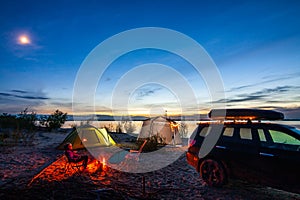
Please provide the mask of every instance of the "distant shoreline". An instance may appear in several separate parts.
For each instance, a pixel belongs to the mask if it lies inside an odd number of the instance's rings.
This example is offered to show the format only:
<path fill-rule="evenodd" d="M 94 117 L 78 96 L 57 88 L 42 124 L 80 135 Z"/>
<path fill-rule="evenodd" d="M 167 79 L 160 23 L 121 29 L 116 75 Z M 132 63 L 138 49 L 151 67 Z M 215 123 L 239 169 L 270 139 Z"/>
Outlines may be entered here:
<path fill-rule="evenodd" d="M 102 115 L 67 115 L 67 117 L 66 121 L 143 121 L 148 119 L 151 117 L 141 116 L 122 116 Z M 176 115 L 172 116 L 168 116 L 166 117 L 174 121 L 208 121 L 212 119 L 208 118 L 207 114 L 195 114 L 193 115 L 186 115 L 180 116 Z M 49 114 L 36 114 L 37 117 L 37 121 L 40 121 L 40 119 L 46 118 L 51 115 Z M 280 121 L 300 121 L 300 118 L 285 118 L 287 119 L 279 120 Z M 17 114 L 10 114 L 14 116 L 19 115 Z M 164 117 L 166 116 L 162 115 L 160 115 Z M 150 116 L 153 117 L 155 116 Z"/>

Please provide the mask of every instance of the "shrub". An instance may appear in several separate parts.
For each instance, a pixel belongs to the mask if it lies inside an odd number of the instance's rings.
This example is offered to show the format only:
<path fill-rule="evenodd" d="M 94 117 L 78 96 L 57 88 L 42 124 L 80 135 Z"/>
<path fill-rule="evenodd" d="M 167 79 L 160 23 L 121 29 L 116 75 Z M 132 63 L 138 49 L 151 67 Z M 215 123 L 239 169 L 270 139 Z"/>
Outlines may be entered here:
<path fill-rule="evenodd" d="M 128 122 L 130 123 L 125 123 L 124 127 L 126 131 L 126 133 L 133 133 L 136 129 L 136 128 L 132 121 Z"/>
<path fill-rule="evenodd" d="M 188 126 L 185 122 L 181 122 L 179 126 L 179 133 L 181 138 L 183 138 L 187 137 L 188 133 Z"/>
<path fill-rule="evenodd" d="M 26 130 L 31 131 L 35 129 L 36 128 L 35 124 L 37 119 L 36 115 L 37 114 L 33 112 L 29 114 L 28 111 L 27 107 L 26 109 L 19 114 L 17 115 L 10 115 L 6 113 L 3 113 L 0 117 L 0 128 L 5 129 L 11 129 L 16 130 L 14 129 L 22 130 Z"/>
<path fill-rule="evenodd" d="M 122 133 L 122 127 L 121 122 L 118 122 L 118 123 L 116 127 L 116 133 Z"/>
<path fill-rule="evenodd" d="M 58 110 L 57 109 L 54 113 L 49 116 L 42 119 L 41 120 L 41 124 L 46 126 L 47 128 L 48 126 L 49 131 L 60 128 L 65 122 L 67 118 L 67 113 L 63 113 L 62 111 Z"/>
<path fill-rule="evenodd" d="M 0 117 L 0 128 L 3 129 L 7 129 L 11 128 L 16 129 L 18 125 L 17 124 L 17 120 L 16 116 L 11 115 L 6 113 L 3 113 Z"/>
<path fill-rule="evenodd" d="M 15 145 L 20 143 L 24 145 L 31 145 L 33 141 L 34 133 L 34 131 L 36 128 L 35 124 L 37 119 L 36 115 L 34 112 L 28 113 L 28 109 L 27 108 L 19 114 L 17 115 L 10 115 L 6 113 L 3 113 L 0 117 L 0 125 L 1 129 L 0 140 L 1 143 L 7 145 Z"/>
<path fill-rule="evenodd" d="M 19 129 L 22 130 L 32 131 L 35 130 L 36 126 L 35 125 L 37 118 L 36 113 L 32 112 L 29 115 L 28 110 L 27 108 L 23 111 L 17 116 L 18 126 Z"/>

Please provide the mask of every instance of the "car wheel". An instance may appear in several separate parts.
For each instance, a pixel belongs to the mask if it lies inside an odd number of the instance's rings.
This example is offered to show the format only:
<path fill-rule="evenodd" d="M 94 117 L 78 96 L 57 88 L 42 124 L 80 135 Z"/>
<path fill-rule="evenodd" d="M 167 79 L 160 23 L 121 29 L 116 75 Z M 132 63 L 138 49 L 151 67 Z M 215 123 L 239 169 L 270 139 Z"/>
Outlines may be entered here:
<path fill-rule="evenodd" d="M 201 163 L 200 168 L 200 175 L 204 182 L 206 182 L 209 186 L 220 187 L 225 184 L 226 184 L 227 178 L 225 169 L 221 163 L 215 160 L 211 159 L 206 159 Z"/>

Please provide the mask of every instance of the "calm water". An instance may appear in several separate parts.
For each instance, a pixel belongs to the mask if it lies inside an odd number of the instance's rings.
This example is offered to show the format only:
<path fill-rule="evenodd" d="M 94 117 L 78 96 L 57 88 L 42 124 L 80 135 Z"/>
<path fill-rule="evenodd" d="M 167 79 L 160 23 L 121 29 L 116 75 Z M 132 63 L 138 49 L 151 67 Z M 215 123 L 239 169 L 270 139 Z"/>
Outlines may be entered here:
<path fill-rule="evenodd" d="M 107 127 L 112 129 L 112 131 L 115 131 L 117 126 L 121 124 L 122 130 L 125 130 L 124 126 L 126 126 L 126 123 L 122 121 L 90 121 L 89 124 L 99 128 Z M 271 123 L 276 123 L 280 124 L 289 125 L 297 128 L 300 129 L 300 121 L 268 121 Z M 197 123 L 200 121 L 185 121 L 183 122 L 187 125 L 188 131 L 188 136 L 192 133 L 197 126 Z M 75 125 L 79 126 L 80 125 L 88 123 L 85 121 L 67 121 L 63 126 L 63 128 L 69 128 L 74 126 Z M 144 121 L 133 121 L 132 124 L 134 125 L 135 129 L 134 133 L 138 134 L 140 132 L 143 122 Z M 180 123 L 182 122 L 178 121 L 176 122 Z"/>

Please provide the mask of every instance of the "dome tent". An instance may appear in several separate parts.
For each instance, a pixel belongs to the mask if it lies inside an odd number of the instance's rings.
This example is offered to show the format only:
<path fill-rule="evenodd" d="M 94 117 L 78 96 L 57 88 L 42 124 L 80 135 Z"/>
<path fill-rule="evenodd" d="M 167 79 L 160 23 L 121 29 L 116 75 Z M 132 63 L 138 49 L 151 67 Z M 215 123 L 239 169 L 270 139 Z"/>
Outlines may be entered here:
<path fill-rule="evenodd" d="M 114 140 L 112 138 L 107 132 L 105 128 L 98 129 L 90 125 L 84 125 L 74 129 L 64 140 L 57 148 L 63 150 L 66 143 L 72 143 L 73 147 L 73 149 L 82 149 L 92 147 L 109 146 L 114 145 L 116 144 Z"/>
<path fill-rule="evenodd" d="M 138 139 L 142 139 L 149 138 L 153 136 L 157 136 L 158 138 L 158 142 L 160 143 L 172 145 L 182 144 L 182 142 L 178 129 L 178 124 L 174 121 L 165 117 L 158 116 L 158 117 L 151 118 L 144 120 Z"/>

